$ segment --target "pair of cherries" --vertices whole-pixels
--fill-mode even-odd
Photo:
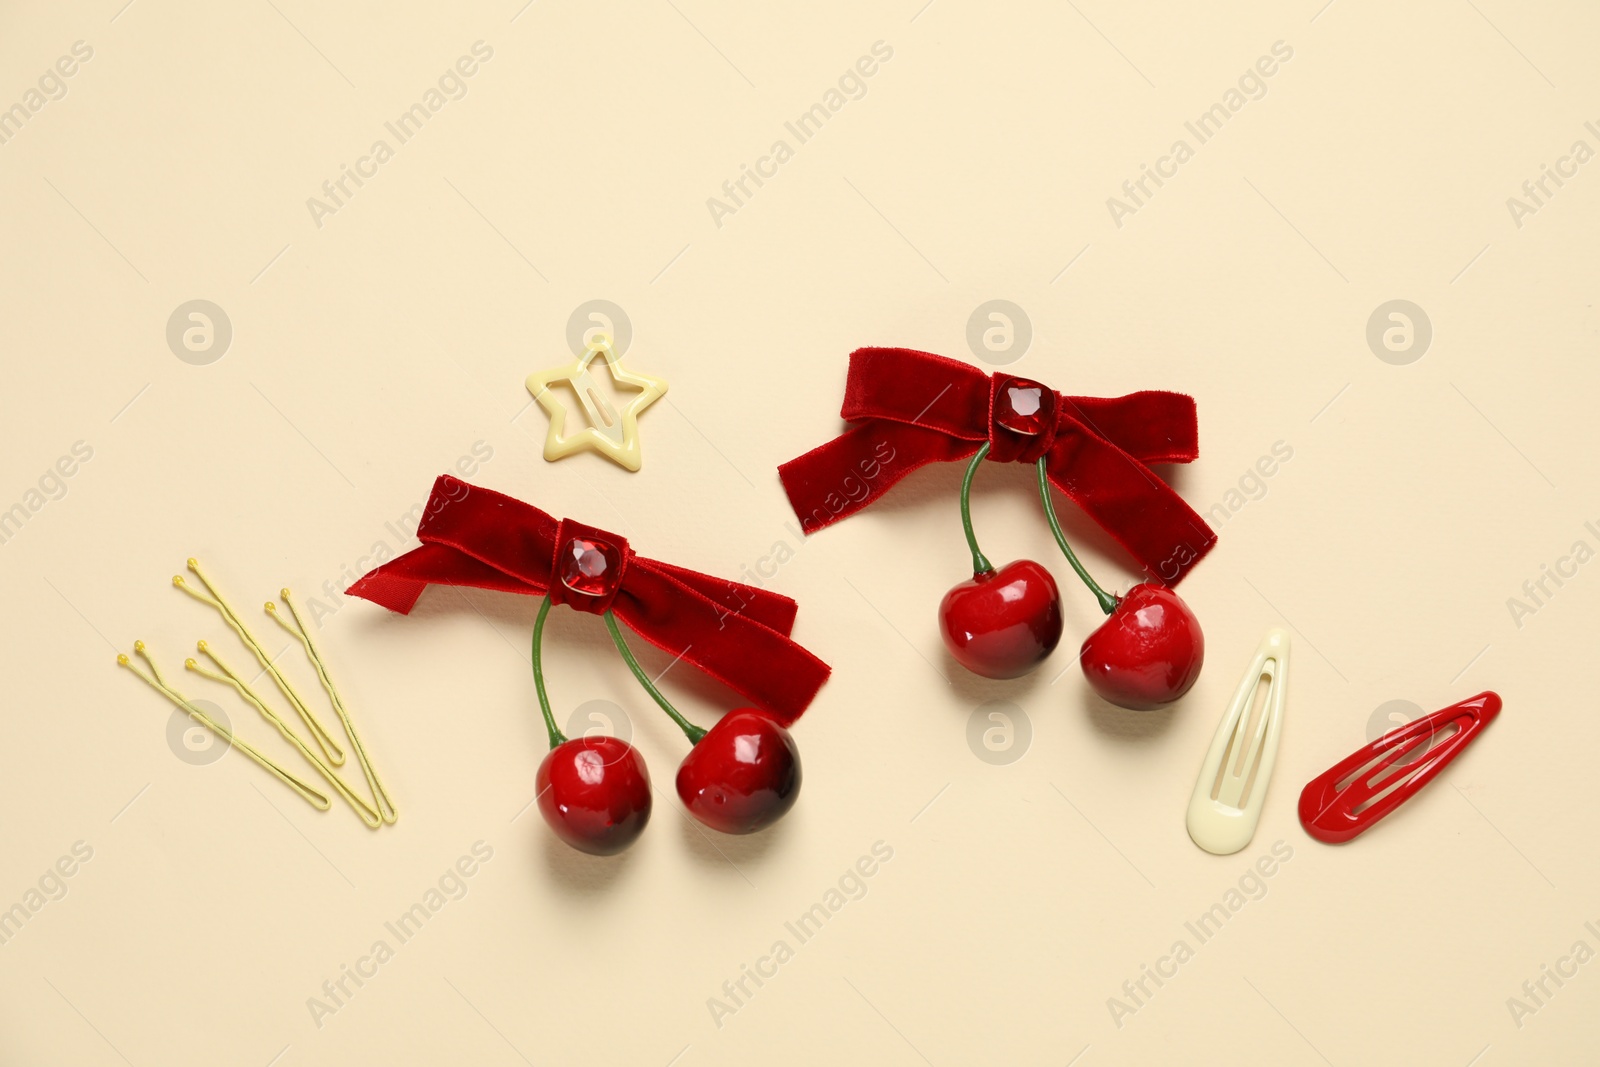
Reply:
[[[645,674],[628,647],[612,614],[603,615],[614,643],[641,686],[682,729],[693,747],[678,768],[675,789],[690,814],[708,827],[728,834],[746,834],[765,829],[788,812],[797,798],[802,778],[798,750],[788,730],[766,713],[751,707],[729,711],[708,731],[686,720]],[[545,688],[542,661],[542,632],[552,602],[548,595],[542,604],[533,631],[531,660],[536,690],[551,746],[536,775],[538,807],[544,820],[561,840],[580,851],[601,856],[616,855],[632,845],[643,832],[651,816],[653,789],[643,755],[630,743],[608,735],[567,739],[556,726]],[[581,544],[575,557],[580,566],[604,571],[605,559],[597,552],[586,559]]]
[[[801,772],[797,748],[789,732],[760,710],[749,708],[732,710],[698,740],[680,765],[675,783],[680,799],[695,818],[712,829],[731,834],[753,833],[772,824],[793,806],[799,791]],[[542,762],[536,778],[541,815],[562,841],[584,852],[602,856],[618,854],[636,841],[651,818],[652,788],[644,759],[636,747],[616,737],[597,736],[558,741]]]
[[[1191,688],[1203,667],[1204,639],[1197,619],[1181,598],[1167,586],[1151,582],[1139,583],[1121,597],[1105,592],[1084,569],[1065,538],[1052,504],[1045,457],[1036,463],[1039,495],[1052,533],[1070,565],[1096,597],[1108,618],[1083,641],[1079,659],[1090,686],[1109,703],[1133,710],[1151,710],[1174,702]],[[1037,667],[1056,647],[1062,635],[1063,621],[1059,592],[1050,571],[1033,560],[1018,560],[996,569],[980,551],[970,517],[970,484],[991,446],[985,442],[968,465],[961,488],[961,517],[973,561],[974,576],[949,590],[939,608],[940,632],[952,656],[967,669],[986,677],[1002,679],[1020,677]],[[1022,434],[1039,433],[1030,420],[1039,417],[1040,401],[1028,391],[1045,387],[1018,379],[999,397],[1010,409],[995,414],[1001,424]]]

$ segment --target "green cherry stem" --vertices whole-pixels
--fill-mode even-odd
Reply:
[[[659,690],[647,676],[627,645],[612,613],[608,610],[603,617],[615,645],[630,670],[640,685],[684,733],[692,745],[698,743],[708,731],[688,721]]]
[[[1118,598],[1106,592],[1089,574],[1078,559],[1065,537],[1052,503],[1046,463],[1046,458],[1042,457],[1037,461],[1037,474],[1039,493],[1045,516],[1054,537],[1072,568],[1095,596],[1103,612],[1109,615],[1114,611],[1118,603]]]
[[[533,630],[531,646],[531,664],[538,699],[550,740],[550,747],[554,749],[568,740],[556,726],[547,694],[542,664],[542,644],[543,632],[547,617],[552,605],[552,600],[547,593],[540,607]]]
[[[979,466],[990,451],[990,443],[985,441],[975,454],[966,469],[962,482],[960,494],[960,511],[965,537],[972,555],[974,576],[994,571],[993,566],[980,550],[972,524],[970,506],[970,494],[973,481]]]

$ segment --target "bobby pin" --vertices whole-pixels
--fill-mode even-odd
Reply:
[[[337,767],[346,761],[343,751],[311,712],[273,662],[264,649],[249,631],[202,571],[196,559],[192,557],[187,560],[187,566],[207,589],[209,596],[189,586],[181,576],[174,576],[173,584],[188,595],[217,609],[225,621],[252,651],[262,666],[273,678],[278,687],[303,720],[330,763]]]
[[[392,825],[397,819],[397,810],[377,774],[323,660],[313,642],[288,588],[282,588],[280,594],[294,621],[293,627],[278,613],[275,603],[265,603],[265,610],[284,630],[299,640],[315,668],[322,685],[346,731],[383,821]]]
[[[191,718],[249,758],[293,790],[319,811],[326,811],[332,806],[328,798],[286,771],[243,741],[238,739],[226,728],[168,686],[142,641],[135,641],[134,650],[149,666],[151,675],[147,675],[134,666],[126,654],[118,654],[117,663],[128,669],[152,688],[188,714]]]
[[[184,664],[187,669],[210,679],[230,685],[288,740],[317,770],[354,809],[364,824],[375,830],[382,824],[376,811],[344,783],[331,768],[299,738],[280,717],[265,704],[255,690],[211,650],[205,640],[197,642],[197,650],[215,663],[221,674],[201,666],[194,658],[187,659]]]

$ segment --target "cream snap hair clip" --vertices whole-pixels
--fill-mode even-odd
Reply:
[[[550,418],[550,427],[542,456],[548,461],[558,460],[582,450],[593,450],[632,472],[640,470],[641,456],[636,417],[667,392],[668,384],[663,380],[625,369],[606,334],[595,334],[584,353],[572,364],[529,375],[526,387]],[[602,358],[614,383],[638,390],[619,411],[600,390],[590,368],[597,355]],[[575,395],[587,424],[573,433],[567,433],[568,409],[562,393]]]
[[[1205,758],[1187,810],[1187,829],[1192,840],[1201,848],[1216,855],[1234,854],[1249,844],[1258,826],[1275,761],[1285,710],[1289,639],[1285,631],[1275,628],[1265,634],[1231,702],[1223,716]],[[1264,684],[1267,689],[1253,733],[1249,728],[1258,691]]]

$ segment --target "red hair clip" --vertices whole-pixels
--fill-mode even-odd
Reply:
[[[805,532],[810,534],[866,507],[906,476],[928,463],[966,460],[987,443],[986,460],[1042,465],[1050,483],[1080,506],[1157,580],[1174,587],[1215,544],[1217,535],[1147,464],[1192,462],[1198,455],[1196,407],[1192,397],[1167,391],[1142,391],[1111,399],[1061,394],[1038,382],[999,372],[991,375],[963,362],[910,349],[867,347],[852,352],[841,417],[853,425],[840,436],[778,467],[781,480]]]
[[[1109,703],[1145,711],[1177,701],[1195,683],[1203,662],[1204,643],[1198,620],[1172,589],[1215,544],[1217,535],[1148,464],[1191,462],[1198,454],[1195,400],[1182,394],[1149,390],[1116,398],[1070,397],[1033,380],[977,368],[930,353],[894,348],[862,348],[852,352],[841,416],[853,424],[845,433],[778,467],[780,479],[808,535],[866,507],[910,473],[932,462],[968,461],[960,498],[962,523],[973,561],[973,578],[950,589],[939,608],[940,633],[953,659],[975,673],[992,678],[1016,678],[1034,669],[1057,648],[1064,627],[1059,594],[1051,572],[1033,560],[1018,560],[997,568],[981,553],[970,515],[970,491],[977,470],[985,461],[1032,464],[1045,517],[1065,558],[1110,618],[1084,641],[1078,658],[1090,686]],[[1118,596],[1107,592],[1087,573],[1065,538],[1051,499],[1052,487],[1075,502],[1155,577]]]
[[[364,575],[347,591],[405,615],[429,584],[475,587],[544,597],[531,638],[533,678],[552,747],[538,771],[539,809],[559,837],[580,850],[603,855],[618,853],[638,838],[649,818],[652,792],[643,758],[628,742],[612,737],[565,738],[554,722],[544,685],[540,643],[547,614],[554,603],[602,616],[618,651],[643,688],[683,730],[694,747],[678,769],[677,789],[686,806],[701,822],[727,833],[747,833],[764,828],[790,810],[801,784],[798,753],[786,727],[802,714],[830,673],[828,666],[790,638],[797,605],[787,597],[639,556],[622,537],[566,518],[559,521],[536,507],[446,475],[437,479],[416,535],[424,544]],[[617,620],[668,654],[727,684],[757,706],[730,711],[708,732],[685,719],[642,671],[623,638]]]
[[[1299,800],[1299,819],[1310,837],[1328,843],[1340,843],[1353,839],[1400,806],[1442,771],[1499,713],[1503,704],[1498,694],[1487,691],[1397,728],[1352,754],[1307,784]]]

